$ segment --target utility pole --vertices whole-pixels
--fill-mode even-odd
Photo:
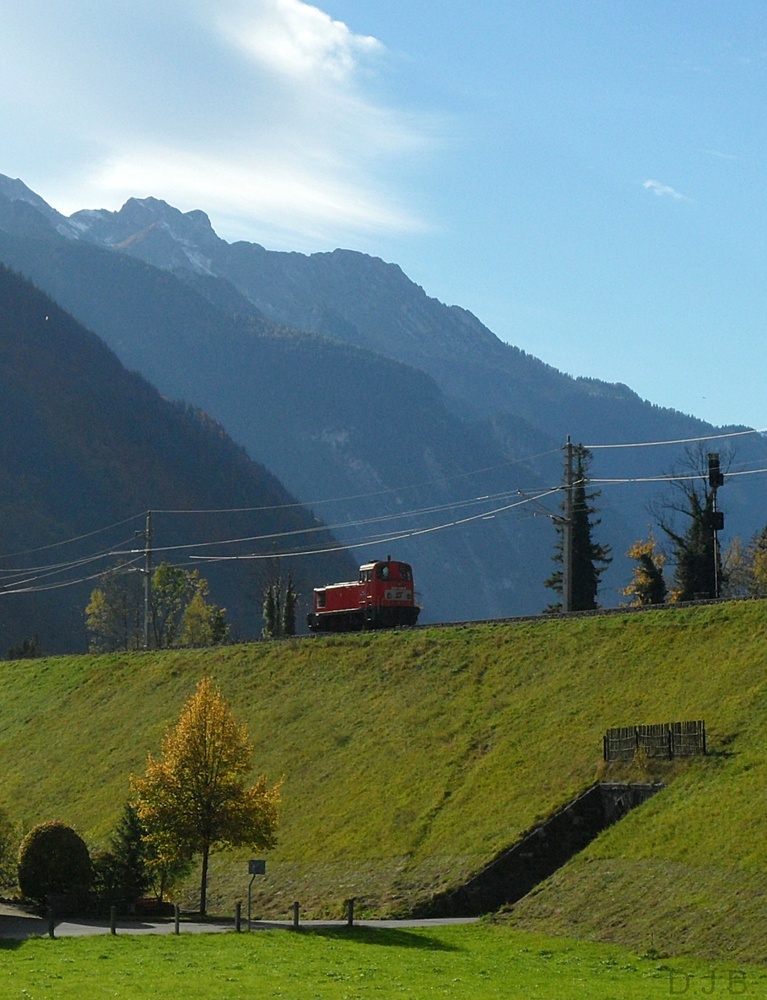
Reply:
[[[146,523],[144,537],[145,542],[144,553],[144,635],[143,639],[144,649],[150,649],[150,624],[151,590],[152,548],[152,512],[147,510]]]
[[[564,515],[562,523],[563,558],[562,581],[562,611],[567,612],[572,611],[573,597],[573,457],[573,448],[569,434],[565,446],[565,484]]]

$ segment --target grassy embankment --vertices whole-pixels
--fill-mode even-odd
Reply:
[[[600,762],[602,732],[610,725],[706,718],[712,755],[678,768],[668,788],[605,834],[510,916],[525,927],[625,942],[634,947],[763,961],[767,931],[767,753],[767,615],[762,602],[596,619],[526,623],[245,646],[215,650],[62,658],[0,665],[0,801],[26,826],[55,816],[73,824],[92,845],[103,844],[127,797],[129,773],[144,769],[147,750],[158,751],[163,732],[204,673],[214,678],[255,742],[257,768],[271,780],[285,776],[280,846],[268,860],[268,876],[255,884],[258,913],[285,916],[294,899],[308,915],[340,915],[343,899],[354,894],[363,901],[362,912],[402,912],[415,900],[462,879],[604,773]],[[210,907],[227,913],[247,891],[246,857],[221,856],[210,874]]]

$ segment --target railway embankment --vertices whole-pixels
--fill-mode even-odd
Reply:
[[[485,624],[203,649],[56,658],[0,663],[0,805],[23,827],[56,817],[76,828],[92,849],[106,847],[129,793],[129,774],[142,773],[201,676],[213,677],[254,743],[256,768],[272,781],[284,776],[279,842],[253,887],[254,915],[286,920],[295,900],[306,918],[342,917],[345,899],[356,897],[359,917],[405,915],[429,900],[459,888],[597,782],[665,783],[664,789],[605,829],[513,905],[507,918],[525,927],[624,942],[634,947],[764,960],[767,934],[767,609],[762,601],[630,615]],[[603,761],[603,735],[610,729],[682,719],[706,719],[707,756],[663,765],[644,759],[612,766]],[[248,892],[248,852],[216,855],[209,872],[210,912],[228,915]],[[196,872],[176,900],[191,909]]]

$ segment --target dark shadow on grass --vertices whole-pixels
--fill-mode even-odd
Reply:
[[[4,938],[0,938],[0,952],[14,950],[22,946],[28,938]]]
[[[318,926],[312,927],[302,926],[299,931],[301,933],[346,940],[362,944],[389,947],[409,948],[431,951],[457,952],[463,950],[431,936],[411,930],[392,928],[361,926],[350,927],[346,926]]]

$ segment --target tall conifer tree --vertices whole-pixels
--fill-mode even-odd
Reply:
[[[566,496],[561,507],[565,516],[556,520],[558,539],[553,558],[560,567],[545,581],[545,585],[559,594],[563,595],[564,579],[562,565],[564,561],[564,548],[566,535],[564,517],[569,516],[572,522],[571,531],[572,557],[571,610],[576,611],[596,609],[600,578],[612,559],[610,547],[593,541],[592,530],[600,524],[600,519],[594,516],[598,512],[593,502],[599,495],[599,491],[588,491],[588,470],[592,455],[582,444],[573,446],[574,471],[569,504]],[[563,606],[561,602],[551,606],[549,610],[561,610]]]

